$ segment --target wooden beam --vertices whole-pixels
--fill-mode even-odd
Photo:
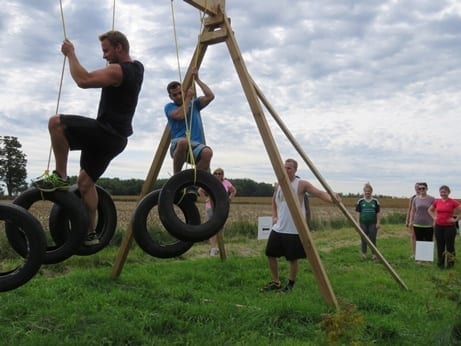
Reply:
[[[183,0],[187,3],[193,6],[211,16],[214,16],[220,13],[224,13],[225,11],[225,0]]]
[[[255,120],[274,170],[296,227],[308,259],[310,263],[320,289],[326,303],[335,306],[338,310],[339,306],[317,251],[311,238],[304,216],[302,214],[298,199],[293,190],[286,172],[278,149],[264,114],[251,78],[247,70],[229,22],[225,19],[225,26],[229,34],[226,42],[235,67]]]
[[[166,126],[162,136],[154,158],[138,199],[138,203],[147,193],[151,191],[156,180],[170,144],[170,129]],[[133,240],[132,224],[130,223],[123,239],[117,255],[115,261],[112,271],[111,277],[116,278],[120,275]],[[196,67],[199,68],[203,60],[208,45],[198,42],[184,79],[182,83],[186,90],[192,83],[192,69]],[[202,34],[211,30],[211,28],[203,27]]]
[[[166,126],[162,136],[156,153],[145,181],[138,199],[138,203],[145,195],[151,191],[154,185],[169,146],[170,138],[170,132],[168,126]],[[133,237],[132,224],[130,222],[116,257],[111,276],[113,278],[118,277],[126,260],[128,253],[132,243]]]
[[[301,156],[312,172],[320,182],[327,192],[329,193],[333,200],[335,200],[334,192],[326,181],[321,175],[300,145],[285,125],[282,119],[278,115],[270,104],[254,81],[252,81],[258,96],[262,102],[289,140],[300,156]],[[366,241],[368,245],[377,256],[381,262],[391,274],[392,277],[404,288],[408,290],[407,286],[368,237],[363,231],[360,226],[344,205],[342,202],[336,201],[340,209],[353,225],[362,238]]]
[[[220,29],[222,30],[218,30],[210,32],[205,33],[200,36],[200,42],[204,44],[208,44],[209,45],[218,43],[223,42],[227,39],[227,30],[225,29]]]

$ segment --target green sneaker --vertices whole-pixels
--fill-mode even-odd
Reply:
[[[46,192],[50,192],[54,191],[58,189],[60,190],[64,190],[69,189],[71,185],[70,182],[69,177],[65,180],[55,171],[54,170],[52,174],[47,176],[32,183],[33,186],[42,191]]]
[[[270,281],[268,284],[260,289],[260,292],[277,291],[278,291],[283,288],[282,287],[280,282]]]

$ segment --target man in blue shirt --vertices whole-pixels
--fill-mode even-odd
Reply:
[[[204,95],[196,98],[194,87],[189,88],[184,95],[181,84],[175,81],[169,83],[167,87],[167,91],[172,102],[166,104],[164,110],[167,117],[171,135],[171,139],[170,154],[173,159],[173,172],[176,174],[181,171],[185,162],[194,163],[198,169],[209,171],[210,163],[213,153],[211,148],[205,144],[205,139],[200,111],[204,108],[214,99],[214,95],[210,88],[199,78],[198,69],[193,69],[192,74],[195,81],[201,89]],[[193,154],[193,161],[191,155],[191,150]],[[188,133],[190,137],[188,140]]]

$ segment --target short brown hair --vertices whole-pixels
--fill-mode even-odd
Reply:
[[[439,191],[444,190],[445,190],[449,193],[451,193],[451,192],[450,188],[446,185],[442,185],[441,187],[440,185]]]
[[[296,171],[298,167],[298,165],[297,161],[291,158],[288,159],[287,160],[286,158],[285,163],[292,163]]]
[[[101,42],[107,39],[111,45],[111,46],[115,47],[119,44],[121,45],[123,50],[128,54],[129,54],[129,50],[130,48],[129,43],[127,38],[124,34],[119,31],[109,31],[99,36],[99,39]]]
[[[181,83],[177,81],[174,81],[170,82],[167,86],[167,90],[168,94],[171,94],[171,91],[181,86]]]

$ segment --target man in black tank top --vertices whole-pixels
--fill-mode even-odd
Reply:
[[[125,35],[118,31],[110,31],[99,36],[103,53],[103,57],[108,63],[105,67],[89,72],[79,63],[73,44],[66,38],[62,44],[61,51],[68,58],[70,72],[73,79],[80,88],[101,88],[101,95],[96,119],[74,115],[57,114],[51,117],[48,124],[55,159],[56,167],[52,174],[33,183],[38,189],[49,192],[58,189],[66,189],[70,186],[67,171],[67,162],[69,150],[81,150],[80,165],[80,171],[77,182],[80,194],[89,214],[90,222],[88,229],[89,235],[85,245],[94,245],[99,243],[97,236],[94,232],[98,197],[95,183],[102,175],[114,157],[121,153],[126,146],[128,137],[133,133],[132,122],[143,80],[144,66],[138,61],[132,60],[129,54],[129,43]]]

